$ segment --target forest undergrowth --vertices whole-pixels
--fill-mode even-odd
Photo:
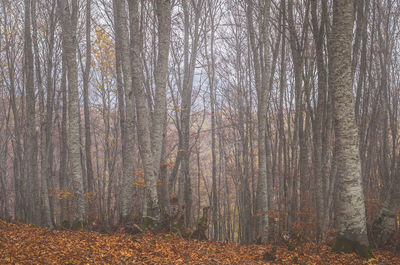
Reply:
[[[374,259],[363,259],[354,254],[332,253],[329,246],[306,243],[296,245],[294,249],[286,246],[258,245],[240,245],[233,243],[222,243],[210,241],[201,241],[183,238],[178,235],[167,233],[156,233],[147,232],[134,235],[118,232],[107,234],[91,232],[64,230],[51,230],[21,223],[11,223],[0,219],[0,264],[306,264],[310,265],[317,264],[400,264],[400,254],[393,249],[374,250]],[[266,261],[265,252],[270,254],[270,260]]]

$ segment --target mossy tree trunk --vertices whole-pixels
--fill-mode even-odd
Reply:
[[[400,204],[400,195],[398,189],[400,180],[398,176],[395,175],[393,180],[390,186],[390,190],[385,201],[383,206],[378,216],[374,221],[372,228],[372,233],[374,244],[378,247],[382,247],[386,245],[396,232],[396,220],[397,214],[399,210]],[[396,171],[399,172],[400,168]],[[400,167],[400,165],[397,166]]]

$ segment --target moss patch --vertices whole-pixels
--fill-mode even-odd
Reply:
[[[270,262],[271,261],[275,261],[276,259],[275,255],[273,254],[275,253],[271,253],[267,251],[265,251],[263,255],[263,260],[266,261]]]
[[[371,230],[373,239],[376,241],[377,246],[382,246],[382,244],[381,235],[383,231],[382,222],[382,218],[380,217],[378,217],[374,222]]]
[[[61,222],[60,227],[62,229],[70,229],[71,225],[70,227],[70,224],[68,220],[65,220]]]
[[[207,219],[203,217],[201,217],[198,221],[198,225],[200,225],[200,226],[204,224],[206,221],[207,223]]]
[[[350,253],[354,252],[358,254],[360,257],[367,258],[372,258],[374,257],[372,251],[370,247],[355,241],[339,236],[340,237],[337,237],[332,247],[332,251],[335,252],[339,252]]]
[[[171,228],[172,232],[175,233],[182,233],[182,227],[178,224],[173,224]]]
[[[71,228],[72,230],[77,231],[82,230],[84,225],[83,226],[83,221],[76,221],[72,224]]]
[[[276,253],[277,247],[275,246],[273,246],[271,250],[271,251],[274,255]]]
[[[289,251],[293,251],[297,248],[295,246],[289,243],[287,246]]]
[[[158,220],[150,216],[144,216],[142,220],[142,224],[141,226],[142,230],[149,230],[157,233],[162,231],[164,227],[162,225]]]
[[[146,228],[153,225],[153,219],[151,217],[145,216],[147,217],[143,217],[142,224],[145,228]]]

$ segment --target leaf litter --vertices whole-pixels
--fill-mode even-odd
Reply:
[[[258,245],[241,245],[234,243],[224,243],[209,241],[199,241],[191,239],[184,239],[176,235],[163,233],[155,234],[148,232],[142,234],[132,235],[119,232],[111,234],[102,234],[95,232],[89,232],[62,230],[51,230],[21,223],[12,223],[0,220],[0,264],[75,264],[182,264],[301,264],[305,265],[328,264],[400,264],[400,254],[387,250],[374,250],[375,258],[369,260],[360,258],[355,254],[339,254],[331,252],[329,246],[324,246],[308,243],[298,245],[294,251],[290,251],[286,246]],[[276,259],[272,262],[267,262],[263,258],[266,251],[273,254]]]

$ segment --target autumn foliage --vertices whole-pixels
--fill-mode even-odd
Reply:
[[[400,264],[400,255],[390,251],[374,250],[375,258],[370,260],[362,259],[353,254],[340,254],[332,253],[329,246],[321,246],[311,243],[300,244],[293,250],[289,250],[287,246],[255,245],[242,246],[237,244],[220,243],[209,241],[187,240],[173,234],[160,234],[146,233],[133,235],[116,232],[112,234],[102,234],[94,232],[89,232],[62,230],[52,230],[19,223],[11,223],[0,220],[0,264],[309,264]],[[264,261],[266,251],[274,257],[275,261]]]

